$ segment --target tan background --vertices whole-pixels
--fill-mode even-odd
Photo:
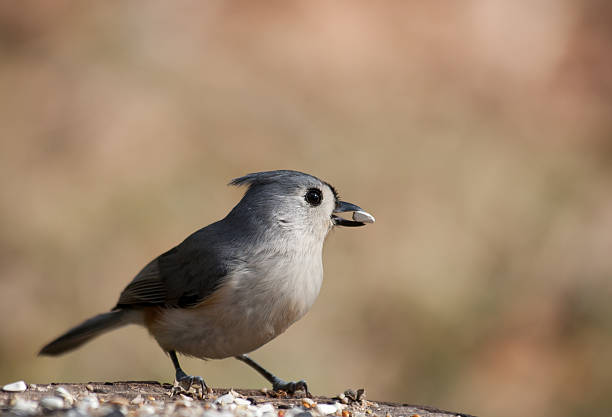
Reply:
[[[374,213],[377,224],[357,230],[337,230],[329,237],[325,251],[326,281],[314,309],[288,332],[252,355],[284,378],[307,378],[314,393],[335,394],[349,387],[366,387],[370,398],[425,404],[488,416],[533,415],[542,416],[600,415],[610,410],[612,378],[612,83],[612,9],[607,1],[465,2],[226,2],[73,2],[0,2],[0,318],[0,383],[24,378],[27,382],[151,379],[171,381],[172,364],[141,328],[126,328],[100,338],[76,352],[59,358],[36,358],[37,349],[66,328],[113,305],[121,289],[144,264],[198,228],[222,217],[240,198],[242,191],[225,185],[230,179],[252,171],[289,168],[310,172],[336,185],[344,198]],[[263,387],[266,381],[236,360],[215,361],[183,360],[187,372],[203,375],[212,386]]]

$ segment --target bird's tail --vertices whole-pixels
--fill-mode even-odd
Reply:
[[[100,335],[114,329],[133,322],[130,318],[130,310],[124,310],[119,309],[94,316],[68,331],[56,339],[44,346],[39,353],[39,355],[45,355],[56,356],[72,350]]]

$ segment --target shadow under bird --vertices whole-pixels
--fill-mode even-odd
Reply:
[[[74,349],[103,333],[128,324],[144,325],[163,350],[169,354],[176,371],[176,380],[182,384],[200,383],[204,393],[206,385],[202,378],[188,375],[181,369],[176,352],[204,359],[235,357],[254,368],[273,385],[273,389],[291,393],[301,389],[309,396],[306,381],[286,382],[266,370],[246,355],[282,333],[310,309],[319,292],[323,279],[322,250],[325,237],[334,226],[360,226],[374,222],[374,218],[356,205],[341,201],[331,185],[313,176],[296,171],[280,170],[249,174],[233,180],[230,184],[249,186],[243,197],[225,218],[196,231],[178,245],[149,262],[125,288],[111,311],[94,316],[68,331],[42,348],[40,355],[58,355]],[[353,221],[336,215],[342,212],[353,212]]]

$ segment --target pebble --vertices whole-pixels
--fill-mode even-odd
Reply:
[[[150,405],[144,405],[138,409],[137,414],[140,417],[149,416],[151,415],[156,414],[156,408]]]
[[[118,396],[112,397],[109,401],[110,404],[121,406],[127,406],[129,405],[129,401],[126,398]]]
[[[175,407],[184,407],[186,408],[191,407],[192,403],[191,401],[182,400],[182,399],[174,402]]]
[[[90,394],[82,398],[78,401],[77,407],[80,411],[84,412],[88,412],[91,409],[96,409],[100,407],[99,401],[95,395]]]
[[[33,393],[44,387],[48,392],[45,397],[36,401],[23,399],[18,395],[11,395],[7,412],[20,417],[32,417],[43,414],[61,417],[145,417],[169,416],[176,417],[325,417],[337,416],[342,417],[369,417],[373,414],[371,409],[362,408],[360,412],[352,413],[341,400],[364,398],[363,390],[354,391],[350,390],[338,396],[335,403],[318,403],[309,398],[301,398],[285,403],[274,405],[264,400],[258,403],[231,389],[217,398],[211,396],[204,401],[196,401],[192,397],[180,394],[171,399],[161,395],[154,396],[135,392],[133,398],[128,394],[120,394],[111,396],[101,395],[83,390],[71,392],[69,387],[48,385],[39,387],[27,386]],[[374,403],[367,403],[370,407]]]
[[[305,408],[312,408],[312,407],[317,404],[311,399],[306,397],[304,398],[302,398],[302,404],[304,407]]]
[[[124,417],[125,414],[118,408],[114,406],[110,405],[105,405],[101,407],[100,408],[96,414],[99,416],[104,417]]]
[[[144,403],[144,400],[141,394],[139,394],[131,400],[130,403],[135,405],[139,405]]]
[[[43,408],[50,411],[62,409],[64,408],[64,401],[62,398],[55,396],[49,396],[51,397],[46,397],[42,399],[41,398],[40,404]]]
[[[316,411],[320,414],[324,416],[331,414],[335,414],[338,410],[338,409],[335,405],[329,404],[317,404],[315,408]]]
[[[11,404],[11,411],[15,414],[31,415],[36,413],[38,408],[38,404],[37,402],[20,398],[16,398]]]
[[[251,403],[252,402],[246,399],[240,398],[235,398],[234,401],[235,404],[239,406],[249,406]]]
[[[258,407],[259,411],[261,414],[270,413],[274,413],[275,411],[274,407],[273,405],[269,403],[266,403]]]
[[[15,382],[4,385],[2,389],[7,392],[24,392],[27,388],[27,386],[24,381],[20,380]]]
[[[231,393],[228,393],[219,397],[215,400],[215,403],[219,404],[224,405],[232,404],[234,402],[235,398]]]
[[[74,397],[63,387],[59,387],[54,391],[57,396],[62,398],[66,406],[72,406],[74,403]]]

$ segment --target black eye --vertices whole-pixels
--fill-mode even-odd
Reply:
[[[319,206],[322,200],[322,194],[320,190],[315,188],[311,188],[306,192],[305,199],[311,206]]]

